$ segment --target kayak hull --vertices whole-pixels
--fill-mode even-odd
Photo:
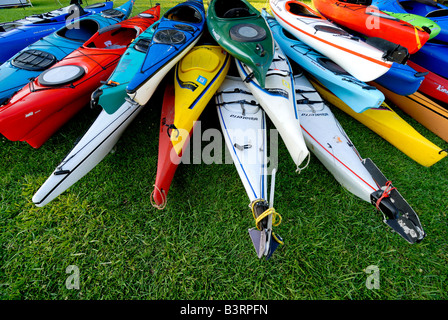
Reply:
[[[273,13],[279,24],[298,39],[302,41],[315,50],[326,56],[344,69],[349,73],[361,81],[370,81],[375,79],[386,73],[390,68],[393,62],[384,60],[385,52],[374,47],[366,43],[351,35],[326,19],[308,6],[300,2],[296,1],[279,0],[279,1],[270,0],[270,6]]]
[[[384,96],[379,90],[375,90],[372,86],[360,81],[349,74],[342,68],[289,33],[274,19],[264,10],[262,13],[268,23],[274,36],[275,40],[287,56],[318,79],[322,83],[337,96],[343,100],[356,112],[362,112],[370,108],[378,107],[384,100]]]
[[[411,61],[407,63],[413,68],[418,71],[422,73],[427,73],[424,79],[419,88],[419,91],[441,102],[448,104],[448,79],[440,76],[426,69]]]
[[[141,105],[146,104],[153,94],[158,85],[165,76],[187,52],[193,48],[203,32],[205,24],[205,10],[202,1],[194,0],[190,0],[179,4],[167,11],[160,20],[157,30],[154,34],[142,65],[126,87],[126,90],[129,97]]]
[[[223,82],[230,66],[230,55],[219,46],[213,45],[197,45],[184,56],[175,68],[174,84],[168,84],[166,88],[162,107],[159,136],[159,151],[156,179],[152,195],[153,205],[161,210],[165,207],[169,190],[176,170],[181,161],[183,151],[188,147],[190,137],[199,118],[205,108]]]
[[[213,0],[210,4],[207,14],[207,24],[211,34],[217,43],[237,59],[249,66],[259,84],[264,87],[266,74],[272,62],[274,51],[274,43],[268,27],[258,11],[247,0]]]
[[[104,159],[110,152],[116,144],[126,129],[139,113],[143,107],[135,103],[125,102],[114,114],[110,115],[102,110],[95,121],[81,139],[56,168],[50,176],[34,195],[32,199],[33,203],[39,207],[43,207],[56,198],[86,175]]]
[[[407,22],[390,16],[379,10],[371,6],[367,6],[362,4],[357,4],[344,1],[332,0],[312,0],[313,4],[320,13],[328,19],[345,27],[360,33],[368,37],[378,37],[407,48],[409,53],[412,54],[420,50],[425,43],[429,40],[429,33],[420,28],[418,28]]]
[[[38,148],[76,113],[88,103],[93,90],[109,77],[131,41],[152,24],[156,19],[153,15],[152,18],[135,17],[114,25],[109,26],[107,30],[100,30],[81,47],[44,72],[37,78],[24,87],[13,96],[6,105],[0,107],[0,132],[11,141],[27,141],[33,148]]]
[[[426,167],[430,167],[442,159],[447,155],[442,149],[424,137],[405,121],[386,104],[384,102],[380,107],[367,110],[362,113],[356,113],[341,100],[334,95],[313,78],[309,77],[310,81],[323,98],[349,115],[360,122],[383,138],[409,157],[421,165]]]
[[[20,51],[0,66],[0,81],[3,85],[0,89],[0,103],[4,102],[12,96],[16,92],[27,84],[30,80],[35,78],[53,64],[61,60],[79,47],[99,30],[107,26],[118,22],[128,18],[132,10],[133,2],[129,1],[123,5],[114,9],[123,13],[120,17],[116,15],[109,16],[104,13],[90,15],[60,29],[28,46]],[[34,55],[35,60],[39,61],[39,56],[43,56],[47,54],[46,60],[52,60],[48,64],[26,62],[30,60],[29,54]]]
[[[378,89],[382,91],[391,102],[399,108],[408,114],[417,121],[447,142],[448,142],[448,110],[430,99],[419,92],[406,96],[396,94],[390,91],[378,84],[373,83]]]

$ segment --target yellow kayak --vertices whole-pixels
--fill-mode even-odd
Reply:
[[[448,110],[418,91],[413,94],[406,96],[396,94],[376,83],[372,82],[371,84],[377,87],[386,97],[389,100],[395,105],[444,140],[448,142]]]
[[[154,206],[161,209],[165,206],[167,193],[182,155],[182,151],[186,148],[195,123],[226,77],[230,64],[230,55],[218,45],[197,45],[184,56],[178,63],[175,68],[174,85],[170,83],[166,89],[162,106],[159,136],[159,148],[156,180],[152,197]]]
[[[341,100],[334,95],[314,78],[310,77],[308,78],[322,97],[326,100],[363,124],[383,138],[419,164],[428,167],[436,163],[447,155],[447,153],[423,136],[418,132],[395,112],[384,102],[379,108],[372,108],[360,113],[356,113]]]

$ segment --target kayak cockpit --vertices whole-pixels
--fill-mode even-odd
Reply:
[[[115,49],[123,47],[129,45],[130,39],[135,39],[139,34],[138,29],[129,27],[124,27],[119,24],[115,24],[104,28],[100,29],[97,34],[91,38],[90,42],[86,43],[84,47],[92,48],[107,49]]]
[[[71,40],[83,42],[83,43],[92,37],[99,30],[100,26],[97,21],[90,19],[83,19],[78,22],[76,26],[74,25],[69,25],[62,28],[55,33],[59,36]]]
[[[322,19],[322,16],[318,15],[317,13],[302,5],[298,3],[293,1],[288,1],[285,5],[286,10],[292,14],[294,15],[308,17]]]
[[[168,11],[164,16],[167,19],[174,21],[193,23],[201,23],[203,18],[202,17],[201,13],[195,8],[191,6],[185,6],[177,6]]]
[[[239,0],[217,0],[214,7],[216,12],[216,16],[220,18],[241,18],[258,16],[260,14],[257,12],[255,12],[248,7],[243,1]]]

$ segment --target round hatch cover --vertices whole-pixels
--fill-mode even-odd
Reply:
[[[261,41],[265,39],[267,35],[266,30],[261,27],[254,24],[240,24],[233,26],[230,30],[230,35],[233,40],[241,42],[246,42]]]
[[[76,65],[67,65],[51,68],[39,75],[38,80],[41,85],[48,86],[54,86],[63,85],[74,81],[80,78],[85,74],[85,70],[81,67]]]

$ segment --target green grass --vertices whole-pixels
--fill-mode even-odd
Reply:
[[[269,261],[257,259],[246,230],[254,225],[248,205],[248,199],[233,165],[183,165],[178,168],[169,195],[167,209],[160,211],[151,207],[150,198],[157,167],[158,131],[162,91],[160,87],[154,97],[117,143],[116,152],[107,157],[85,177],[45,207],[37,209],[31,201],[33,195],[99,113],[87,107],[39,149],[35,150],[25,143],[0,139],[0,299],[52,300],[77,299],[272,299],[291,300],[400,299],[443,300],[448,298],[447,196],[448,174],[446,158],[428,169],[419,165],[377,135],[336,108],[332,109],[363,157],[370,157],[394,184],[417,212],[428,236],[421,244],[410,245],[388,229],[373,206],[358,199],[340,186],[313,155],[309,167],[300,174],[294,173],[294,165],[281,141],[279,149],[279,164],[274,205],[284,220],[276,230],[286,241]],[[58,7],[57,1],[33,1],[34,7],[0,10],[0,19],[5,21]],[[446,149],[447,144],[400,110],[395,111],[431,141]],[[377,265],[380,270],[380,290],[366,289],[367,275],[364,270],[370,265]],[[68,290],[64,284],[68,276],[65,269],[71,265],[78,266],[80,273],[80,289]],[[202,115],[202,129],[219,128],[214,105],[209,105]],[[147,7],[148,1],[136,0],[135,14]],[[177,2],[160,1],[164,11]],[[266,5],[266,1],[251,1],[260,8]]]

